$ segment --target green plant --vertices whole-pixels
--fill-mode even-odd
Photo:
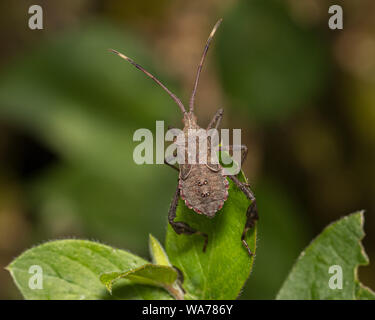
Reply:
[[[229,197],[215,219],[210,220],[203,216],[197,215],[180,200],[176,220],[184,220],[208,234],[209,241],[206,252],[202,252],[202,238],[198,235],[177,235],[170,226],[167,228],[166,253],[157,240],[150,235],[150,250],[153,264],[126,251],[115,249],[105,245],[84,240],[63,240],[49,242],[28,250],[15,260],[7,267],[21,292],[28,299],[172,299],[235,299],[249,276],[253,262],[239,240],[246,218],[246,210],[249,205],[249,200],[230,180]],[[43,271],[43,290],[31,289],[29,285],[30,277],[29,268],[34,265],[40,266]],[[251,250],[255,253],[256,227],[246,237]],[[184,280],[182,285],[174,265],[182,272]]]
[[[180,200],[177,218],[188,219],[193,226],[198,226],[208,234],[211,240],[204,254],[201,249],[201,238],[197,236],[176,235],[169,225],[166,240],[166,252],[156,238],[150,235],[149,246],[152,263],[128,252],[95,242],[83,240],[61,240],[48,242],[28,250],[18,257],[7,267],[20,291],[26,299],[218,299],[235,299],[249,276],[253,263],[253,258],[250,259],[238,239],[245,218],[244,213],[248,205],[248,199],[231,183],[229,198],[219,215],[212,221],[192,213]],[[278,294],[276,299],[375,299],[375,293],[360,283],[357,276],[357,266],[368,264],[368,259],[360,243],[364,235],[363,228],[363,212],[358,212],[343,218],[327,227],[301,254]],[[331,289],[328,284],[331,275],[328,271],[331,265],[339,265],[342,269],[344,280],[342,289]],[[31,289],[29,283],[32,276],[29,272],[32,265],[39,265],[43,271],[43,290]],[[251,248],[255,253],[256,227],[247,238]]]
[[[333,223],[324,229],[322,233],[301,253],[297,261],[289,274],[277,296],[277,299],[375,299],[375,295],[373,291],[359,283],[357,272],[360,265],[367,265],[369,261],[360,241],[364,236],[363,226],[364,220],[363,212],[358,212],[345,217]],[[338,266],[342,269],[343,282],[342,289],[332,290],[327,283],[332,276],[328,270],[333,266]]]
[[[36,206],[35,211],[45,233],[38,234],[38,239],[55,236],[58,222],[68,219],[68,227],[85,223],[81,231],[108,241],[129,243],[134,251],[141,252],[145,229],[155,234],[161,229],[166,212],[162,192],[153,192],[163,184],[166,196],[174,187],[175,179],[168,170],[153,166],[137,166],[131,161],[133,145],[128,140],[135,128],[152,126],[158,117],[174,123],[169,111],[173,103],[138,73],[122,72],[121,61],[108,58],[106,48],[113,46],[138,57],[165,79],[168,75],[152,68],[154,59],[134,35],[121,33],[103,24],[96,24],[64,34],[61,38],[51,37],[51,41],[22,57],[0,79],[1,120],[17,125],[58,155],[61,161],[53,164],[34,179],[28,187],[28,195]],[[79,240],[51,241],[26,251],[7,267],[24,297],[28,299],[166,299],[181,298],[180,285],[186,290],[184,299],[235,299],[252,270],[253,260],[248,257],[239,240],[245,220],[244,214],[249,203],[244,196],[231,186],[229,198],[223,209],[213,221],[192,213],[180,202],[176,220],[187,221],[194,227],[210,234],[209,245],[206,254],[202,253],[202,239],[198,236],[177,236],[168,228],[165,254],[156,240],[152,240],[152,263],[133,254],[94,242]],[[261,0],[235,10],[231,19],[252,24],[250,28],[228,22],[218,43],[218,55],[224,88],[234,96],[233,108],[241,108],[251,115],[251,119],[273,121],[280,118],[283,111],[287,115],[313,97],[327,69],[317,42],[313,41],[311,33],[302,33],[283,18],[281,9],[268,10]],[[360,284],[356,275],[357,266],[368,262],[359,244],[363,234],[361,212],[337,222],[329,227],[306,249],[277,295],[279,299],[356,299],[374,298],[373,292]],[[276,226],[262,233],[261,248],[268,242],[275,245],[269,247],[255,291],[258,295],[267,281],[273,284],[297,248],[290,245],[303,243],[300,233],[303,228],[295,219],[296,209],[289,205],[287,188],[277,188],[275,180],[261,177],[257,192],[260,201],[261,225]],[[329,265],[341,264],[346,281],[342,290],[328,290]],[[30,290],[31,265],[41,265],[44,275],[43,290]],[[255,251],[257,229],[248,238],[251,249]],[[293,44],[281,48],[275,41],[281,39]],[[184,276],[183,284],[175,269],[170,268],[170,264],[177,267]],[[267,42],[267,56],[260,50],[265,38]],[[276,30],[280,36],[275,38],[269,29]],[[274,268],[275,272],[263,267],[266,263]],[[312,48],[301,52],[294,48]],[[240,41],[251,36],[254,41]],[[268,27],[258,28],[259,22]],[[127,86],[132,86],[132,90],[123,90]],[[259,186],[265,184],[264,191]]]

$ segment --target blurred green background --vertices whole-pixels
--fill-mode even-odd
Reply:
[[[198,91],[196,110],[201,125],[205,127],[218,107],[225,109],[224,128],[242,128],[242,141],[249,146],[249,156],[243,167],[256,193],[260,214],[258,248],[254,270],[241,295],[242,299],[273,299],[300,251],[330,222],[359,209],[366,209],[366,237],[363,242],[373,265],[359,269],[364,284],[375,287],[375,50],[375,1],[279,0],[215,0],[103,1],[75,0],[63,1],[6,1],[1,1],[0,40],[2,48],[0,52],[0,299],[17,299],[21,298],[4,267],[25,249],[50,239],[72,237],[92,239],[126,249],[148,258],[147,241],[149,232],[163,241],[165,235],[168,209],[177,181],[176,172],[162,165],[137,166],[133,160],[133,132],[140,127],[155,130],[155,120],[165,120],[167,125],[181,127],[181,114],[171,99],[146,76],[106,50],[113,48],[125,53],[156,75],[186,103],[189,98],[198,62],[209,32],[219,17],[225,18],[210,49]],[[344,31],[328,29],[328,6],[341,3],[344,10]],[[44,11],[44,30],[28,29],[28,8],[33,4],[40,4]]]

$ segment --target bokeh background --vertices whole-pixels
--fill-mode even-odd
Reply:
[[[242,294],[243,299],[273,299],[299,253],[326,225],[342,216],[360,209],[366,209],[366,236],[364,244],[370,258],[375,261],[375,5],[373,0],[350,1],[306,0],[229,0],[90,1],[86,0],[52,1],[1,0],[0,40],[0,299],[17,299],[21,298],[4,267],[25,249],[50,239],[73,237],[91,239],[129,250],[148,259],[147,241],[149,232],[163,241],[166,231],[167,213],[177,180],[176,172],[162,165],[136,166],[133,161],[133,131],[139,128],[155,129],[155,120],[164,120],[172,126],[181,126],[181,114],[171,99],[143,74],[106,50],[113,48],[125,53],[155,74],[184,101],[188,101],[199,59],[209,32],[219,17],[224,19],[207,57],[198,91],[196,109],[201,125],[205,127],[218,107],[225,109],[224,128],[243,128],[242,140],[249,148],[249,156],[243,167],[257,195],[260,214],[258,249],[254,270]],[[332,31],[328,27],[328,6],[339,3],[344,8],[344,29]],[[28,7],[38,3],[44,10],[44,30],[28,29]],[[360,278],[366,284],[375,288],[375,264],[360,268]]]

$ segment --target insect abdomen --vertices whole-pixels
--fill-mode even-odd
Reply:
[[[199,214],[203,214],[211,218],[215,216],[216,212],[220,210],[228,197],[228,192],[229,184],[225,176],[222,175],[222,172],[215,172],[211,170],[204,164],[192,165],[190,173],[186,179],[182,179],[180,175],[179,184],[180,194],[186,205]]]

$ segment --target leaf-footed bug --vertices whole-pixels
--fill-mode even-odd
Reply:
[[[196,234],[201,235],[205,238],[203,249],[205,252],[208,241],[208,235],[200,231],[194,229],[186,223],[179,221],[175,222],[177,208],[179,197],[183,199],[188,207],[196,212],[209,218],[213,218],[216,214],[223,206],[228,197],[228,193],[229,183],[226,177],[229,177],[251,202],[247,210],[246,215],[247,219],[242,233],[241,240],[249,255],[253,255],[245,239],[248,230],[252,228],[258,219],[258,215],[255,197],[248,184],[243,183],[234,175],[226,175],[223,168],[220,164],[207,163],[203,164],[198,163],[196,164],[183,163],[178,166],[168,163],[165,159],[166,164],[179,171],[178,185],[169,209],[168,220],[176,233],[190,235]],[[143,72],[165,90],[178,105],[183,114],[183,124],[184,122],[183,134],[187,136],[190,129],[201,129],[197,123],[197,119],[194,113],[194,102],[201,71],[210,43],[214,35],[222,20],[221,18],[215,25],[208,38],[199,64],[193,89],[189,104],[189,111],[187,111],[180,99],[155,77],[131,59],[116,50],[110,49],[110,51],[116,54],[130,63]],[[209,124],[206,130],[217,129],[221,122],[223,115],[223,109],[219,109]],[[225,151],[233,150],[238,147],[242,152],[242,163],[245,159],[247,155],[247,147],[243,145],[234,146],[232,145],[227,147]],[[224,151],[225,147],[219,147],[219,150]],[[211,150],[211,145],[207,148]]]

